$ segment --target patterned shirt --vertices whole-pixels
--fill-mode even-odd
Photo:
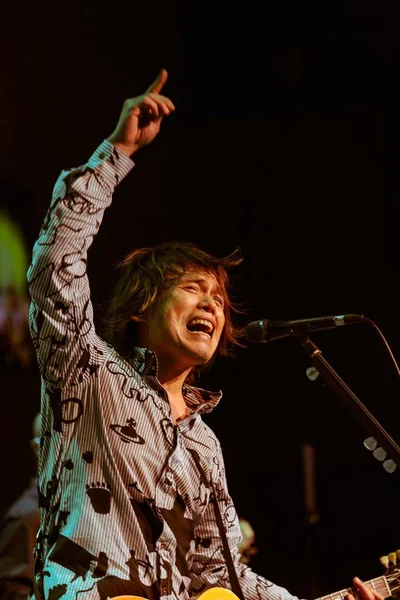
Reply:
[[[246,599],[287,600],[294,598],[289,592],[257,575],[239,561],[237,546],[241,536],[237,515],[228,491],[219,441],[200,416],[213,409],[222,395],[186,385],[183,391],[189,414],[174,424],[166,392],[157,379],[157,360],[154,353],[144,348],[134,348],[130,359],[125,359],[95,333],[87,272],[87,251],[101,223],[104,211],[110,205],[114,188],[134,166],[132,160],[104,140],[85,166],[61,174],[55,186],[52,202],[34,249],[28,275],[31,297],[30,328],[42,377],[42,426],[39,465],[39,504],[41,525],[36,562],[36,594],[47,600],[105,600],[116,595],[135,594],[152,600],[162,597],[184,600],[212,586],[231,587],[211,497],[217,498],[233,560]]]

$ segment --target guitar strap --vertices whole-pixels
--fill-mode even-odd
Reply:
[[[238,596],[239,600],[244,600],[244,597],[233,562],[223,523],[221,513],[218,504],[214,483],[212,481],[213,496],[212,501],[214,509],[215,515],[223,545],[223,552],[227,567],[231,585],[231,590]]]

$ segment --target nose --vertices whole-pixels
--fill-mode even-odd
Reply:
[[[199,307],[205,311],[215,313],[216,307],[217,306],[215,301],[212,297],[208,296],[204,296],[200,301],[199,303]]]

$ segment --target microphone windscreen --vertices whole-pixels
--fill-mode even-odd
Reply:
[[[263,321],[261,320],[259,321],[255,321],[248,324],[246,328],[246,336],[248,341],[254,343],[262,343],[264,340],[264,328]]]

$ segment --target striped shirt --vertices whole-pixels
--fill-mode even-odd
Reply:
[[[239,561],[237,546],[241,536],[236,511],[227,489],[223,458],[218,439],[202,419],[202,414],[211,411],[222,395],[186,385],[183,391],[189,413],[177,423],[173,422],[167,395],[157,378],[157,359],[153,352],[143,348],[135,348],[130,359],[123,358],[95,333],[87,272],[87,252],[101,223],[104,211],[110,205],[114,188],[131,170],[134,163],[105,140],[83,167],[62,172],[55,186],[51,205],[33,250],[33,259],[28,274],[31,297],[30,329],[42,378],[42,424],[39,466],[39,504],[41,527],[36,554],[36,594],[47,600],[97,600],[124,594],[135,594],[152,600],[162,597],[185,599],[213,586],[231,588],[212,502],[212,493],[217,498],[234,564],[246,599],[287,600],[294,598],[288,591],[257,575]]]

